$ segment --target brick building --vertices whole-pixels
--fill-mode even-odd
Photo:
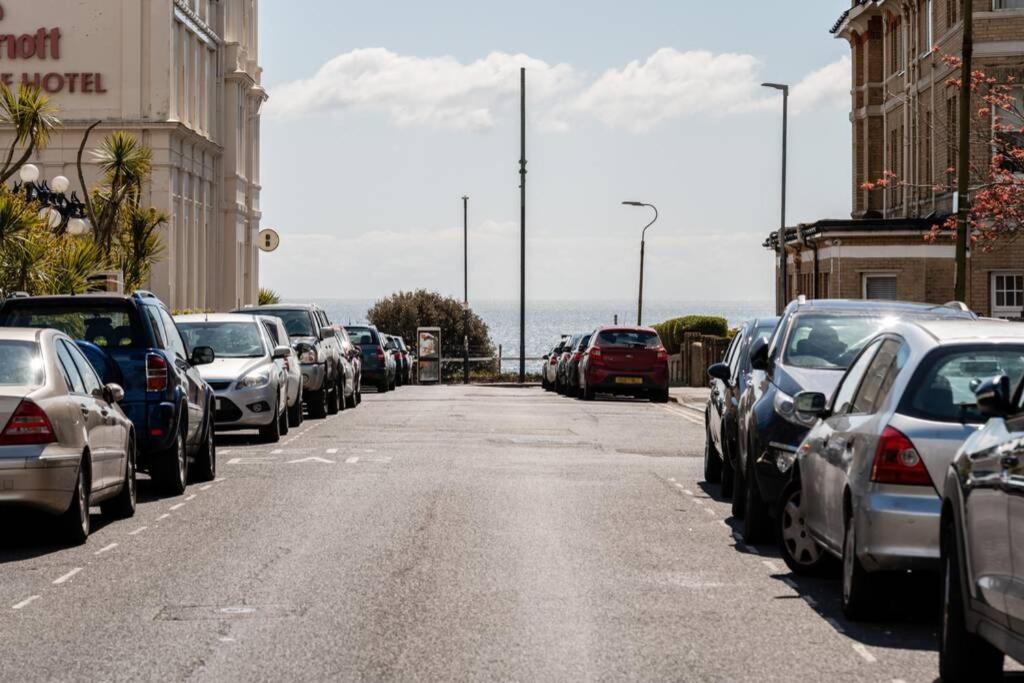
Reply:
[[[959,55],[962,43],[962,0],[854,0],[832,28],[833,34],[848,41],[852,50],[851,111],[853,173],[851,180],[851,219],[819,221],[787,230],[788,276],[784,294],[786,301],[800,294],[825,298],[889,298],[940,303],[953,299],[955,251],[951,236],[929,244],[924,237],[952,211],[952,194],[942,188],[950,184],[958,153],[958,90],[947,82],[958,75],[942,60],[945,55]],[[1024,309],[1024,240],[1000,241],[993,252],[972,251],[968,260],[968,306],[983,315],[1020,318]],[[1024,84],[1024,0],[975,0],[975,67],[1001,80],[1011,76]],[[889,170],[905,182],[874,190],[862,189],[863,183],[881,178]],[[981,162],[990,151],[980,142],[971,153]],[[772,234],[764,245],[778,251],[778,237]]]

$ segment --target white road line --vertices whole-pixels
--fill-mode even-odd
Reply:
[[[232,449],[220,449],[219,451],[220,455],[225,455],[232,452]]]
[[[163,514],[157,518],[157,521],[160,521],[169,517],[170,517],[170,514],[169,513],[165,513]]]
[[[277,455],[283,453],[283,449],[278,448],[271,451],[271,455]]]
[[[338,450],[337,448],[329,448],[331,449],[327,449],[326,452],[328,454],[335,454],[339,451]]]
[[[11,609],[16,610],[20,610],[41,597],[40,595],[33,595],[13,605]]]
[[[212,486],[212,484],[207,484],[199,488],[200,491],[205,491],[211,488]]]
[[[346,464],[355,464],[359,461],[359,457],[351,457],[345,460]]]
[[[694,495],[692,491],[688,489],[684,489],[684,493],[688,494],[686,495],[692,496]]]
[[[869,664],[877,662],[877,658],[869,652],[865,645],[858,643],[852,645],[853,650],[865,660]]]
[[[227,479],[223,477],[219,477],[214,480],[214,483],[218,483],[222,482],[226,480]]]
[[[105,553],[116,548],[119,544],[115,542],[102,548],[94,553],[94,555],[100,555]]]
[[[83,570],[82,566],[77,568],[73,569],[64,575],[51,582],[55,585],[60,585],[64,583],[73,577],[77,574]]]
[[[891,683],[907,683],[902,679],[893,679]]]
[[[185,503],[179,503],[174,505],[170,506],[169,510],[174,511],[179,509],[185,506]]]
[[[190,501],[196,498],[197,496],[197,494],[192,494],[185,498],[186,501]]]
[[[773,562],[769,560],[762,560],[763,564],[773,573],[778,573],[779,569],[777,565]]]
[[[128,535],[133,536],[138,534],[147,529],[148,529],[148,526],[143,526],[137,529],[136,529],[128,534]]]

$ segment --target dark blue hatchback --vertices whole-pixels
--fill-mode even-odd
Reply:
[[[105,294],[11,298],[0,304],[0,327],[58,328],[76,340],[105,382],[121,384],[126,396],[119,404],[134,425],[138,439],[138,468],[149,473],[164,492],[175,495],[183,492],[190,477],[194,480],[210,480],[216,476],[216,457],[213,436],[214,397],[211,388],[201,378],[196,366],[213,361],[213,350],[204,347],[188,350],[167,309],[156,296],[146,292],[139,292],[129,296]]]

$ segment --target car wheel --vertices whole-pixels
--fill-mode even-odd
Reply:
[[[650,400],[655,403],[668,403],[670,398],[669,389],[667,388],[652,391],[650,395]]]
[[[278,419],[280,424],[279,425],[279,431],[282,436],[287,435],[289,431],[287,404],[285,399],[285,408],[280,414]]]
[[[208,419],[208,423],[205,430],[205,436],[203,445],[194,462],[196,469],[192,474],[195,481],[212,481],[216,476],[216,455],[214,418],[211,413]]]
[[[718,483],[721,481],[722,467],[722,460],[713,443],[709,428],[706,424],[706,434],[704,460],[704,480],[709,483]]]
[[[336,389],[338,397],[338,402],[339,412],[345,410],[349,407],[349,403],[348,399],[345,395],[345,379],[342,377]]]
[[[827,556],[824,550],[811,536],[806,526],[802,502],[802,487],[800,481],[790,481],[782,495],[780,510],[778,517],[779,529],[780,549],[783,559],[792,572],[796,574],[813,576],[822,574],[827,562]]]
[[[61,535],[68,544],[75,545],[81,545],[87,541],[90,531],[89,505],[90,493],[85,473],[89,463],[87,455],[81,461],[75,487],[68,510],[63,513],[59,519]]]
[[[939,653],[940,678],[944,681],[999,680],[1002,676],[1005,655],[987,641],[967,629],[965,614],[965,600],[954,526],[947,522],[943,527],[942,564],[943,606]]]
[[[582,392],[584,400],[589,401],[593,401],[596,396],[596,392],[588,383],[584,382]]]
[[[757,544],[765,542],[768,538],[768,509],[761,496],[757,483],[753,460],[748,459],[744,476],[743,533],[746,544]]]
[[[183,494],[187,486],[188,468],[187,448],[185,442],[185,428],[178,428],[174,446],[162,454],[155,463],[156,479],[159,488],[166,495],[176,496]]]
[[[389,391],[394,391],[397,387],[397,379],[393,378],[389,386]]]
[[[744,515],[744,508],[746,496],[745,488],[746,484],[742,471],[731,467],[733,475],[733,494],[731,504],[731,511],[734,518],[738,520],[742,520]]]
[[[724,498],[731,498],[735,501],[734,489],[736,476],[734,468],[727,458],[722,456],[720,492]]]
[[[275,443],[279,441],[281,436],[280,427],[281,422],[277,414],[278,406],[275,405],[275,415],[268,426],[260,428],[259,432],[261,440],[266,443]]]
[[[136,451],[134,436],[130,436],[126,457],[125,474],[120,491],[116,497],[101,504],[101,512],[108,517],[118,519],[124,519],[134,516],[137,505],[136,472]]]
[[[336,382],[331,390],[325,389],[327,405],[327,415],[334,415],[338,413],[340,409],[339,406],[339,394]]]
[[[308,392],[306,400],[310,419],[321,419],[327,416],[327,412],[326,393],[324,389]]]
[[[300,426],[303,420],[303,413],[302,409],[303,397],[301,392],[294,405],[288,409],[288,421],[290,427],[296,427]]]
[[[852,621],[871,619],[876,609],[875,588],[877,583],[874,577],[863,568],[857,556],[857,549],[855,515],[849,514],[846,523],[842,560],[842,609],[845,616]]]

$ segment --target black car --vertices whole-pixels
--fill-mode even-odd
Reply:
[[[752,371],[750,360],[750,349],[755,340],[769,337],[779,323],[777,317],[750,320],[742,326],[728,349],[724,362],[713,365],[708,369],[711,390],[705,413],[706,439],[704,462],[704,478],[710,483],[720,483],[723,496],[732,497],[734,476],[738,461],[739,408],[741,395],[751,381]]]
[[[363,326],[346,326],[346,330],[354,343],[361,349],[362,359],[362,385],[374,385],[380,393],[395,389],[397,369],[395,361],[384,334],[380,333],[375,326],[371,325]]]
[[[106,294],[12,298],[0,304],[0,327],[57,328],[74,338],[105,383],[116,383],[123,387],[126,396],[118,403],[134,426],[138,445],[137,468],[150,474],[164,492],[174,495],[184,492],[188,480],[212,480],[216,474],[216,456],[214,440],[214,393],[200,375],[196,366],[213,362],[213,351],[208,346],[188,349],[168,310],[156,296],[147,292],[138,292],[130,296]]]
[[[830,399],[845,371],[863,348],[887,322],[894,318],[932,319],[943,318],[976,319],[975,315],[959,305],[935,305],[859,300],[807,300],[802,297],[788,305],[770,340],[760,338],[754,341],[749,351],[752,369],[764,374],[744,390],[741,402],[738,442],[741,461],[734,474],[733,514],[742,519],[744,539],[748,543],[758,543],[769,539],[770,517],[778,513],[777,504],[789,479],[797,450],[817,417],[795,410],[794,397],[803,390],[821,393]]]

